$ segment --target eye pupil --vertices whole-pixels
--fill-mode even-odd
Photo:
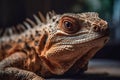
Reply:
[[[64,24],[66,28],[71,28],[72,27],[72,23],[71,23],[67,21],[65,21]]]

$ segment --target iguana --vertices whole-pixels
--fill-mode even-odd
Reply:
[[[108,25],[106,21],[100,18],[99,19],[98,13],[94,12],[76,13],[77,14],[71,13],[59,14],[55,14],[55,12],[49,12],[46,17],[46,21],[45,19],[39,11],[39,16],[35,15],[34,16],[34,22],[30,19],[25,19],[27,20],[22,23],[24,24],[19,24],[15,27],[10,28],[8,29],[4,32],[0,31],[1,36],[0,39],[0,80],[41,80],[47,77],[58,75],[71,74],[76,74],[74,73],[85,71],[89,60],[93,57],[98,50],[99,50],[108,42],[109,38],[109,30]]]

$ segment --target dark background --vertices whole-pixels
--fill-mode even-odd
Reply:
[[[89,12],[94,11],[99,13],[100,17],[108,21],[110,29],[111,29],[110,40],[108,44],[101,50],[96,54],[94,58],[101,58],[105,59],[118,60],[120,61],[120,0],[0,0],[0,29],[2,28],[6,29],[5,28],[15,25],[19,24],[17,23],[22,23],[25,19],[27,17],[32,18],[32,15],[37,12],[40,11],[45,15],[48,11],[54,10],[58,13],[73,12],[77,13],[80,12]]]

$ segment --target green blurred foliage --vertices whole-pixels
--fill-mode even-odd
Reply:
[[[73,6],[71,6],[71,10],[74,12],[86,12],[90,11],[88,12],[93,11],[91,12],[95,11],[93,12],[98,12],[102,18],[107,19],[105,20],[111,21],[112,19],[113,4],[113,0],[75,0],[75,2]]]

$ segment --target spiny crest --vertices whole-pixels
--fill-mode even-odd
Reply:
[[[35,15],[33,15],[35,21],[31,20],[30,18],[26,18],[25,22],[24,20],[22,24],[19,24],[15,26],[10,27],[12,28],[0,29],[0,37],[9,36],[10,36],[14,34],[19,34],[25,31],[35,27],[35,26],[40,25],[41,26],[43,24],[48,23],[51,18],[55,15],[57,14],[53,11],[50,11],[52,12],[48,12],[46,15],[46,19],[41,12],[38,12],[38,15],[33,14]]]
[[[52,11],[47,13],[46,16],[46,22],[49,23],[50,19],[57,14],[55,12],[54,10]]]

